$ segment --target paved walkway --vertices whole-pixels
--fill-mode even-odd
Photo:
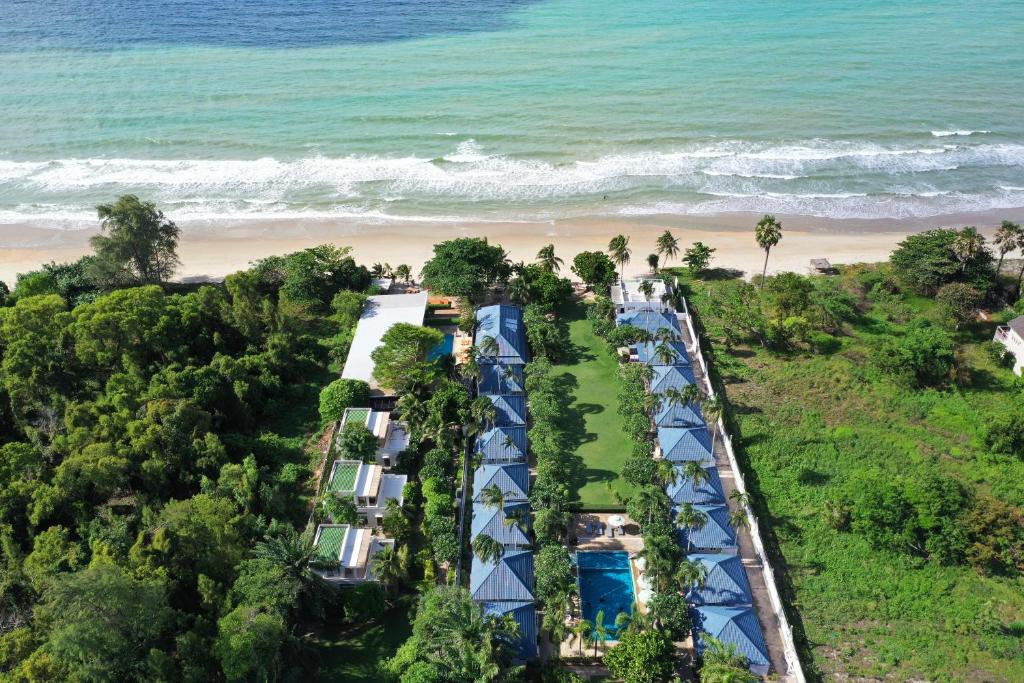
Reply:
[[[748,528],[738,528],[738,541],[739,551],[752,592],[753,601],[765,638],[773,670],[780,675],[787,670],[779,623],[771,604],[762,568],[762,563],[756,555]],[[722,434],[718,432],[714,450],[716,464],[730,511],[735,509],[735,503],[728,498],[736,488],[735,476],[722,440]],[[703,370],[694,357],[692,365],[698,384],[703,391],[705,386]],[[694,342],[684,321],[680,315],[683,339],[688,349],[692,350]]]

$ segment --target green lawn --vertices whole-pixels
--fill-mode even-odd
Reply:
[[[577,454],[582,460],[584,468],[579,494],[583,509],[623,508],[616,498],[615,493],[626,496],[632,493],[632,487],[620,478],[619,472],[632,447],[624,432],[623,418],[617,413],[619,384],[616,375],[618,363],[604,341],[593,333],[592,326],[585,316],[585,305],[579,304],[563,312],[559,317],[568,324],[571,341],[575,348],[574,354],[561,366],[572,379],[575,395],[570,418],[580,424]]]
[[[361,631],[340,633],[322,632],[315,645],[322,660],[318,680],[323,681],[345,681],[349,683],[377,683],[383,679],[377,669],[378,663],[394,655],[398,648],[411,634],[411,609],[414,603],[413,595],[399,600],[398,605],[384,614],[383,618]]]
[[[868,680],[997,681],[1024,680],[1024,591],[1019,578],[985,577],[969,566],[942,566],[905,553],[874,547],[859,533],[835,530],[827,521],[828,504],[841,499],[859,474],[867,472],[886,478],[913,478],[935,471],[975,490],[1017,505],[1024,503],[1024,461],[988,452],[981,434],[990,415],[1019,398],[1019,383],[1008,370],[996,367],[981,349],[994,324],[975,325],[957,335],[970,373],[962,385],[939,389],[911,389],[896,384],[872,369],[869,353],[874,340],[903,330],[872,309],[858,322],[847,327],[840,351],[831,355],[777,355],[747,344],[727,353],[720,342],[717,321],[708,314],[704,320],[712,337],[718,375],[724,380],[738,448],[768,546],[782,555],[775,563],[812,680]],[[692,303],[700,310],[709,311],[707,295],[718,282],[694,283]],[[932,302],[909,296],[903,302],[917,315],[931,315]]]

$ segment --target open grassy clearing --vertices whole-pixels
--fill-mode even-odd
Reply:
[[[557,367],[564,370],[575,390],[575,400],[571,408],[581,425],[577,454],[582,459],[585,469],[581,478],[579,494],[583,509],[599,509],[622,508],[615,495],[629,496],[633,489],[619,476],[622,464],[633,448],[625,434],[622,417],[617,412],[619,387],[617,377],[618,362],[603,340],[595,335],[583,304],[576,304],[560,312],[560,318],[568,324],[570,337],[574,350],[568,359]]]
[[[740,459],[745,465],[768,545],[782,554],[777,563],[785,598],[799,613],[794,623],[818,678],[843,678],[1012,681],[1024,679],[1024,583],[1019,579],[980,576],[971,566],[941,566],[908,554],[876,548],[856,533],[835,531],[827,522],[826,507],[843,496],[851,480],[867,472],[894,479],[932,470],[957,480],[974,490],[1016,505],[1024,504],[1024,464],[1017,458],[989,453],[981,436],[988,417],[1011,401],[1020,401],[1020,383],[1009,370],[997,367],[982,350],[995,324],[976,325],[958,333],[962,356],[971,370],[965,384],[946,389],[912,389],[901,386],[873,371],[870,360],[871,343],[885,335],[902,334],[903,326],[872,309],[847,329],[839,350],[831,355],[774,354],[756,346],[742,345],[727,353],[719,342],[712,349],[718,375],[724,382]],[[696,310],[705,312],[721,281],[693,281],[690,300]],[[910,296],[903,301],[913,316],[931,315],[931,301]],[[718,342],[713,316],[702,318],[713,341]]]
[[[415,601],[414,596],[405,596],[398,601],[397,605],[367,627],[360,630],[341,633],[322,632],[314,643],[321,660],[318,681],[345,681],[349,683],[376,683],[383,680],[377,664],[394,655],[400,646],[411,633],[412,623],[411,611]]]

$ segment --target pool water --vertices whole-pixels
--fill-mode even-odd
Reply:
[[[453,351],[454,341],[454,335],[445,333],[443,341],[428,352],[428,360],[434,360],[442,357],[451,355]]]
[[[617,640],[617,630],[614,624],[616,617],[620,612],[631,613],[635,600],[629,562],[628,553],[623,551],[590,551],[577,553],[579,576],[580,598],[583,618],[595,623],[599,611],[603,610],[603,620],[611,641]]]

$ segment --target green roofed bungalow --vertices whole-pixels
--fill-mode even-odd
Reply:
[[[375,536],[372,529],[352,527],[348,525],[323,524],[318,527],[314,540],[313,555],[311,559],[311,567],[320,577],[329,582],[337,584],[348,584],[376,580],[373,565],[373,558],[386,547],[394,547],[394,540]]]
[[[331,493],[340,494],[350,494],[354,493],[357,476],[362,463],[358,461],[348,460],[336,460],[333,465],[331,475],[329,480],[328,489]]]

